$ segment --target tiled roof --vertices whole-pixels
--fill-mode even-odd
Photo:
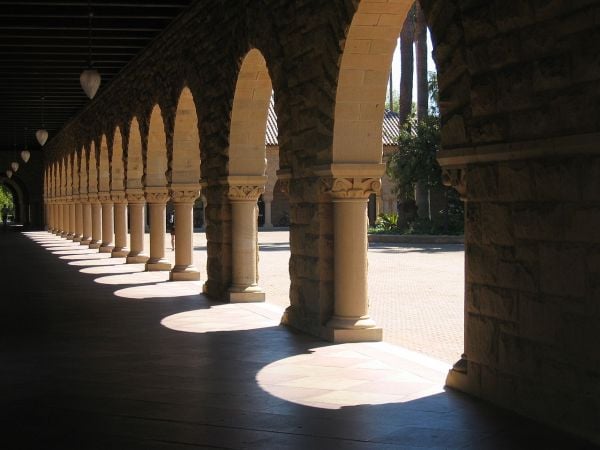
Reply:
[[[388,146],[397,144],[398,130],[398,124],[399,118],[398,113],[386,110],[384,114],[382,133],[382,144]],[[278,134],[277,117],[274,108],[274,101],[272,96],[271,98],[268,113],[266,135],[266,146],[278,146]]]

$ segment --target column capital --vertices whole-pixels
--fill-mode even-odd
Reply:
[[[366,178],[360,177],[341,177],[339,178],[322,178],[322,182],[324,186],[324,191],[334,200],[359,200],[367,199],[370,195],[379,191],[381,187],[381,182],[380,178],[374,178],[370,177]]]
[[[106,191],[103,191],[98,193],[98,198],[101,203],[112,203],[111,193]]]
[[[169,199],[169,193],[167,189],[163,187],[147,187],[145,190],[145,198],[148,203],[166,203]]]
[[[442,169],[442,182],[445,186],[454,188],[460,195],[461,200],[466,200],[467,188],[466,167],[449,167]]]
[[[127,201],[131,204],[145,204],[145,198],[144,191],[140,189],[126,189],[126,192],[125,190]]]
[[[229,200],[234,202],[238,201],[243,202],[253,202],[257,201],[260,196],[264,191],[264,185],[230,185],[228,191],[228,196]]]
[[[174,203],[194,203],[198,197],[200,193],[200,185],[176,184],[172,184],[170,187],[171,198]]]
[[[99,203],[99,197],[97,193],[88,193],[88,199],[89,203]]]
[[[113,203],[118,204],[125,204],[127,203],[127,199],[125,191],[114,191],[112,192],[111,193],[111,199]]]

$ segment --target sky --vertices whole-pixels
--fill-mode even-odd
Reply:
[[[392,64],[393,88],[395,91],[399,91],[400,77],[400,57],[399,46],[398,43],[394,52],[394,56]],[[428,59],[428,71],[436,71],[436,67],[431,55],[432,48],[431,37],[429,31],[427,33]],[[413,101],[416,102],[416,77],[413,80]],[[399,38],[398,41],[399,44]]]

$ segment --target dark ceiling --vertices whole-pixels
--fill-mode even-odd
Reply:
[[[88,39],[89,7],[92,11],[92,58],[94,66],[102,76],[101,92],[122,68],[194,0],[98,1],[93,2],[70,0],[62,1],[0,0],[0,150],[12,152],[15,140],[17,151],[23,148],[26,134],[29,149],[34,150],[40,148],[35,138],[35,132],[42,125],[42,97],[44,97],[44,123],[51,139],[69,119],[75,115],[89,101],[80,87],[79,75],[88,65]]]

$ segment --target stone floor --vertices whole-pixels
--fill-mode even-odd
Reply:
[[[211,302],[197,294],[200,282],[167,282],[164,274],[143,272],[141,265],[125,265],[122,260],[82,248],[44,232],[0,233],[0,271],[3,280],[0,343],[2,366],[0,373],[0,436],[2,449],[179,449],[204,448],[253,449],[411,449],[460,448],[479,449],[586,448],[583,444],[521,418],[506,413],[443,387],[447,364],[387,343],[332,345],[278,326],[280,308],[271,304],[230,305]]]

